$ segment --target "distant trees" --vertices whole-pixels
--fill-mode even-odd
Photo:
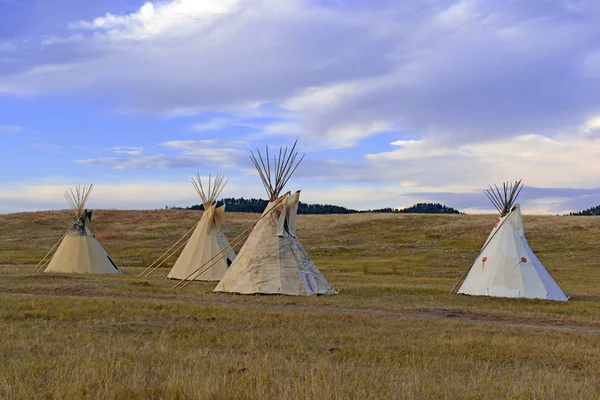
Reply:
[[[439,203],[419,203],[407,208],[401,209],[385,208],[366,211],[368,212],[379,213],[411,213],[434,214],[461,214],[461,212],[453,208],[443,205]]]
[[[439,203],[418,203],[410,207],[399,210],[398,212],[403,213],[413,213],[436,214],[461,214],[461,212],[453,208],[443,205]]]
[[[258,213],[262,213],[268,204],[268,200],[258,199],[247,199],[241,198],[237,199],[233,198],[225,198],[217,202],[217,206],[226,205],[227,212],[241,212]],[[202,210],[204,209],[203,205],[195,205],[189,208],[191,209],[196,210]]]
[[[600,205],[582,211],[569,213],[570,216],[595,216],[600,215]]]
[[[299,204],[298,211],[299,214],[347,214],[358,213],[359,211],[351,209],[346,208],[341,206],[322,204],[308,204],[300,202]]]
[[[225,204],[228,212],[238,212],[261,213],[264,211],[268,204],[267,200],[251,198],[252,199],[237,198],[224,198],[218,202],[218,206]],[[300,202],[298,209],[298,214],[343,214],[358,213],[359,211],[350,209],[340,206],[321,204],[308,204]],[[194,210],[203,210],[204,208],[202,204],[198,205],[194,205],[187,208]]]
[[[362,211],[357,210],[335,205],[321,204],[310,204],[299,202],[298,214],[349,214],[370,212],[373,213],[414,213],[437,214],[460,214],[459,210],[437,203],[419,203],[404,209],[400,209],[386,208]],[[218,202],[218,206],[225,204],[228,212],[237,212],[262,213],[268,204],[267,200],[251,198],[252,199],[236,198],[224,198]],[[204,210],[203,204],[198,204],[187,208],[193,210]]]

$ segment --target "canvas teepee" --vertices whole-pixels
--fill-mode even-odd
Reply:
[[[499,217],[492,231],[475,261],[472,265],[464,282],[458,292],[459,294],[480,295],[499,297],[531,298],[566,301],[567,297],[556,283],[530,248],[525,237],[522,217],[519,205],[515,203],[522,187],[521,180],[512,184],[506,182],[500,190],[497,186],[486,191],[487,196],[500,213]]]
[[[225,205],[216,207],[218,197],[226,183],[222,175],[217,175],[213,183],[209,175],[207,192],[205,191],[199,173],[192,182],[202,201],[205,210],[192,235],[167,277],[171,279],[210,281],[219,281],[235,258],[235,254],[221,229],[225,209]]]
[[[214,290],[216,292],[226,292],[246,294],[275,294],[298,295],[331,294],[337,293],[328,283],[302,246],[296,235],[296,215],[299,202],[300,191],[279,195],[303,158],[297,159],[298,154],[295,150],[296,142],[291,150],[281,148],[278,154],[271,160],[267,146],[265,158],[259,151],[256,157],[252,152],[250,157],[258,171],[269,197],[270,202],[232,264]]]
[[[92,185],[77,186],[74,191],[71,189],[65,192],[65,198],[73,209],[77,218],[64,237],[44,272],[61,273],[95,273],[120,274],[120,271],[102,247],[88,225],[91,222],[92,212],[84,209],[84,208],[92,189]]]

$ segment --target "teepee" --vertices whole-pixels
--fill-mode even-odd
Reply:
[[[525,237],[522,217],[519,205],[515,204],[522,187],[521,180],[514,183],[505,183],[501,190],[496,186],[485,191],[487,196],[500,213],[499,217],[480,253],[472,265],[464,282],[458,292],[460,294],[520,298],[532,298],[564,301],[568,299],[530,248]]]
[[[167,277],[170,279],[210,281],[219,281],[235,258],[235,254],[221,229],[225,210],[225,205],[216,208],[216,200],[226,184],[223,176],[217,175],[212,183],[210,175],[206,192],[198,173],[192,183],[201,198],[204,207],[204,211],[201,218],[188,242],[169,273]]]
[[[76,186],[75,191],[71,189],[65,192],[65,198],[74,211],[76,219],[65,235],[44,272],[61,273],[95,273],[120,274],[120,271],[99,243],[89,226],[92,216],[92,211],[88,211],[84,208],[92,189],[92,185]]]
[[[270,200],[265,210],[232,264],[214,290],[216,292],[226,292],[246,294],[274,294],[297,295],[334,294],[338,293],[332,288],[308,255],[296,235],[296,215],[299,203],[300,192],[280,194],[300,163],[303,157],[297,160],[296,142],[291,150],[280,148],[279,153],[271,160],[267,146],[265,158],[258,150],[258,157],[251,153],[250,157],[261,178]]]

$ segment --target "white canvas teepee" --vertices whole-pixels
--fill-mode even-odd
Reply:
[[[499,212],[500,216],[476,260],[471,267],[465,280],[458,292],[459,294],[480,295],[499,297],[530,298],[566,301],[568,299],[530,248],[525,237],[522,217],[519,205],[514,205],[523,184],[519,181],[512,184],[503,184],[503,190],[490,188],[486,193]]]
[[[72,226],[64,237],[44,272],[61,273],[95,273],[120,274],[120,271],[102,247],[88,225],[91,220],[92,212],[83,209],[92,189],[92,185],[85,186],[77,186],[74,191],[71,189],[65,192],[65,197],[75,212],[76,219]]]
[[[221,229],[225,209],[225,205],[216,207],[218,197],[226,183],[222,175],[217,175],[213,183],[209,175],[208,190],[205,192],[199,173],[192,182],[204,205],[204,211],[200,220],[189,240],[167,277],[171,279],[210,281],[219,281],[235,258],[235,254],[228,241]]]
[[[298,154],[295,150],[296,142],[289,153],[287,147],[280,149],[279,155],[270,160],[267,147],[265,159],[258,151],[258,158],[252,153],[250,157],[258,171],[270,198],[270,202],[231,266],[213,291],[247,294],[274,294],[297,295],[336,294],[337,292],[332,288],[308,255],[296,235],[296,215],[299,202],[300,192],[279,195],[303,158],[296,161]]]

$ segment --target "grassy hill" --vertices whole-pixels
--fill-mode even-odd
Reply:
[[[329,282],[341,291],[337,296],[299,298],[283,296],[243,296],[211,293],[214,283],[193,283],[182,290],[172,290],[174,283],[165,279],[168,268],[162,268],[150,278],[138,278],[139,273],[196,223],[202,212],[187,210],[134,211],[94,210],[93,230],[110,255],[125,273],[121,276],[84,276],[35,274],[30,271],[73,221],[71,211],[42,212],[0,215],[0,330],[3,336],[0,346],[0,398],[52,397],[57,398],[393,398],[598,398],[600,389],[600,218],[525,216],[525,228],[530,245],[564,291],[572,296],[569,303],[447,295],[451,288],[473,260],[497,218],[492,215],[429,215],[401,214],[299,215],[298,236]],[[226,213],[225,231],[230,240],[254,222],[256,214]]]

